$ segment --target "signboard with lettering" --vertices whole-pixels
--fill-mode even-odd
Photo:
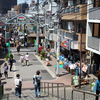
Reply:
[[[82,71],[87,72],[88,67],[89,66],[85,65],[82,67]]]
[[[26,17],[24,16],[18,16],[17,18],[17,22],[23,23],[21,22],[26,22]]]
[[[79,85],[79,83],[78,76],[73,76],[72,79],[74,87],[75,86]]]

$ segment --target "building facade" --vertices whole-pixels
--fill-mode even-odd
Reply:
[[[63,55],[74,57],[73,58],[76,62],[78,60],[80,55],[79,56],[80,49],[80,45],[82,45],[82,55],[82,60],[86,61],[86,51],[85,47],[86,41],[86,28],[87,12],[87,0],[63,0],[61,1],[62,5],[61,3],[62,7],[62,11],[61,26],[61,51],[64,51],[62,52],[67,53]],[[68,41],[69,46],[67,46],[66,41]],[[81,43],[81,33],[82,35],[82,44]],[[74,59],[75,58],[77,58],[78,56],[78,59]]]
[[[9,10],[15,5],[17,5],[17,0],[0,0],[0,13],[2,14],[6,14],[8,10]]]
[[[88,5],[89,5],[87,10],[88,10],[89,13],[87,13],[87,27],[86,42],[86,49],[90,51],[90,55],[89,53],[90,57],[90,62],[92,65],[91,69],[95,70],[92,72],[96,73],[99,69],[100,71],[100,16],[99,18],[100,14],[100,0],[88,0]]]

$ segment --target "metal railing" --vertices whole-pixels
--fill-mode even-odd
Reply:
[[[66,86],[62,83],[52,83],[46,82],[42,82],[41,85],[41,92],[44,92],[45,96],[47,93],[48,97],[50,94],[53,98],[54,96],[57,97],[58,100],[61,98],[64,100],[66,100]],[[60,88],[64,89],[63,90],[63,97],[60,96]],[[68,85],[67,87],[69,87]],[[50,92],[50,90],[51,90],[51,91]],[[58,94],[55,94],[56,93]]]
[[[79,86],[72,88],[69,86],[67,86],[62,83],[56,83],[42,82],[41,85],[41,92],[45,93],[43,94],[45,95],[55,97],[57,97],[57,100],[95,100],[96,96],[98,96],[100,99],[100,95],[97,95],[92,91],[91,90],[91,84],[93,81],[94,80],[89,80],[89,82],[81,86],[83,87],[79,88],[77,87]],[[85,85],[85,89],[84,87]],[[99,98],[98,100],[100,100]]]
[[[71,100],[74,100],[74,92],[82,93],[83,94],[83,98],[82,96],[81,100],[87,100],[86,97],[86,95],[90,96],[88,95],[93,96],[95,97],[91,99],[92,100],[92,99],[95,100],[96,96],[100,97],[100,95],[96,95],[96,94],[84,91],[75,89],[73,89],[71,95]],[[89,99],[88,98],[88,100],[89,100]],[[99,100],[99,99],[98,98],[98,100]]]

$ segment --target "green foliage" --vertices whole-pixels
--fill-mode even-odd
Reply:
[[[41,52],[42,57],[46,57],[46,52]]]
[[[6,56],[6,60],[7,62],[9,58],[9,54],[7,54]],[[10,56],[13,60],[13,54],[10,54]]]

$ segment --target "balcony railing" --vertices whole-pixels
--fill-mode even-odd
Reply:
[[[100,44],[100,39],[99,39],[95,37],[88,37],[88,47],[98,51],[100,51],[100,47],[99,44],[100,46],[99,42]]]
[[[67,13],[75,13],[80,12],[80,7],[73,7],[75,8],[68,7],[70,8],[66,8],[62,10],[62,14]]]
[[[100,7],[96,7],[89,9],[89,19],[99,19],[100,21]]]

